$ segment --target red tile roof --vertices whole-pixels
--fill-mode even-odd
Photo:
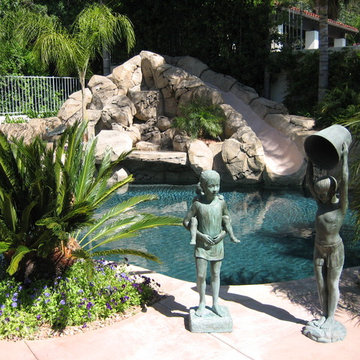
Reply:
[[[297,14],[300,14],[308,18],[312,18],[318,21],[319,21],[320,16],[314,13],[310,12],[306,10],[302,10],[296,7],[291,7],[290,10]],[[359,31],[358,29],[352,26],[345,24],[341,22],[330,19],[328,19],[328,23],[334,26],[336,26],[352,32],[358,33]]]

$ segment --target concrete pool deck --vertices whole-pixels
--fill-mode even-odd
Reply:
[[[344,341],[327,344],[317,343],[302,335],[301,330],[305,323],[312,319],[318,303],[315,280],[311,278],[291,282],[257,285],[221,286],[221,304],[228,308],[233,320],[233,331],[229,333],[216,333],[210,334],[192,333],[188,330],[187,319],[189,309],[197,304],[198,296],[194,283],[179,280],[138,268],[133,270],[150,277],[160,283],[164,298],[143,312],[106,327],[74,335],[42,340],[22,341],[14,342],[0,341],[0,360],[115,360],[119,359],[134,360],[140,359],[191,360],[201,359],[212,360],[223,359],[240,360],[323,359],[330,360],[334,359],[354,360],[360,358],[360,287],[356,285],[355,280],[360,267],[344,270],[341,279],[341,298],[336,317],[347,328],[347,335]],[[209,293],[207,303],[211,306],[211,297]]]

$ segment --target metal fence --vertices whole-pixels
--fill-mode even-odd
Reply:
[[[0,115],[17,115],[30,113],[35,114],[56,112],[69,95],[80,89],[80,84],[78,78],[66,77],[25,76],[0,76]]]

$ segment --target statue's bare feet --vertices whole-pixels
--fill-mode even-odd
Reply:
[[[200,303],[196,311],[195,310],[195,315],[199,317],[202,317],[204,313],[205,309],[205,304]]]
[[[196,240],[195,239],[191,239],[190,244],[191,245],[196,245]]]
[[[236,237],[232,237],[231,240],[233,243],[240,243],[240,239],[239,241]]]
[[[307,323],[309,324],[306,325],[318,327],[322,327],[322,326],[325,322],[326,321],[326,317],[322,316],[318,319],[315,319]]]
[[[220,306],[218,304],[214,304],[212,307],[212,311],[216,314],[221,317],[223,317],[223,313]]]
[[[333,327],[335,321],[333,317],[328,317],[325,321],[320,327],[325,330],[330,329]]]

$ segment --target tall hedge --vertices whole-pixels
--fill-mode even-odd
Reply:
[[[269,33],[272,7],[269,0],[180,0],[126,0],[122,4],[114,6],[114,10],[127,15],[133,23],[136,35],[136,45],[132,54],[136,54],[143,50],[149,50],[163,55],[178,56],[189,55],[199,59],[208,65],[215,71],[231,75],[247,85],[255,87],[260,92],[262,88],[265,64],[269,53]],[[113,57],[115,61],[120,62],[127,58],[126,54],[114,52]]]

